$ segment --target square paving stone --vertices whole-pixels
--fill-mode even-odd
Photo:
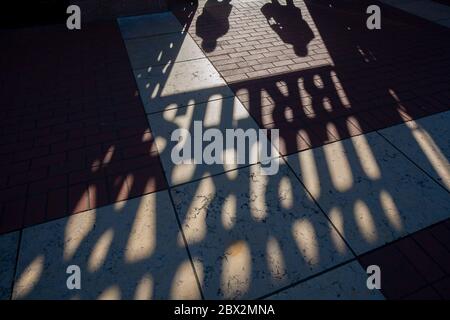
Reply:
[[[179,230],[175,215],[167,191],[163,191],[100,208],[25,229],[22,236],[13,299],[185,299],[195,299],[200,298],[198,286],[184,244],[178,241]],[[70,275],[65,270],[73,264],[80,268],[81,289],[69,290],[66,284]]]
[[[371,133],[336,142],[314,149],[303,151],[288,157],[288,161],[312,195],[353,249],[359,254],[375,248],[449,217],[450,213],[450,203],[448,193],[376,133]]]
[[[269,176],[261,175],[259,165],[252,166],[236,170],[177,187],[171,190],[176,209],[206,298],[234,299],[257,298],[343,262],[352,257],[351,253],[335,230],[306,193],[287,166],[281,166],[277,175]]]

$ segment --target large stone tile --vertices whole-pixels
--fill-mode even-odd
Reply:
[[[368,289],[366,283],[368,275],[357,261],[353,261],[340,267],[301,283],[298,285],[280,292],[272,296],[267,299],[280,300],[298,300],[302,299],[313,300],[383,300],[384,297],[379,290],[372,290]]]
[[[347,260],[352,256],[346,245],[306,193],[287,166],[282,166],[278,174],[273,176],[266,176],[259,173],[259,164],[212,177],[205,178],[197,182],[186,184],[172,189],[173,199],[206,298],[222,298],[229,299],[261,297],[278,289]]]
[[[162,13],[158,13],[146,15],[126,17],[117,19],[123,38],[125,39],[150,36],[178,32],[182,31],[182,27],[181,25],[173,14],[169,12]]]
[[[233,96],[232,92],[207,58],[175,63],[170,63],[164,66],[158,66],[141,69],[134,71],[141,98],[147,113],[157,112],[169,108],[174,108],[191,104],[204,102],[208,101],[212,98],[218,99]]]
[[[375,132],[332,143],[319,148],[303,151],[288,157],[288,161],[307,188],[355,251],[359,254],[387,243],[407,234],[423,228],[450,216],[450,203],[448,193]]]
[[[167,191],[162,191],[131,200],[122,202],[29,228],[23,231],[13,296],[14,299],[157,299],[200,298],[198,286],[183,242],[178,242],[179,230],[173,209]],[[69,265],[79,265],[81,272],[81,290],[69,290],[66,285],[67,278],[66,269]]]
[[[126,41],[126,46],[132,67],[135,69],[148,68],[149,66],[164,65],[171,63],[179,62],[196,59],[205,57],[204,55],[196,43],[192,40],[191,36],[185,33],[177,32],[177,33],[141,38],[131,39]]]
[[[450,121],[450,112],[444,112],[414,121],[410,121],[396,126],[381,130],[380,133],[411,159],[419,166],[438,181],[450,191],[450,165],[449,161],[450,157],[450,129],[449,125]]]
[[[260,131],[256,123],[241,103],[236,97],[217,100],[212,100],[208,102],[176,109],[170,109],[163,112],[149,115],[148,119],[153,133],[167,179],[171,186],[195,180],[200,178],[258,162],[261,158],[256,157],[259,149],[264,150],[264,141],[259,137],[266,137],[265,133]],[[205,162],[203,155],[208,149],[209,141],[202,142],[203,133],[210,129],[217,131],[221,136],[222,142],[218,141],[220,145],[217,160],[212,163]],[[243,133],[250,129],[255,133],[256,141],[250,142],[246,139],[243,144],[236,141],[231,147],[226,144],[232,140],[227,138],[227,129],[241,129]],[[192,161],[182,163],[174,158],[172,153],[177,155],[185,152],[175,151],[181,148],[178,142],[178,137],[174,135],[172,142],[172,136],[178,129],[186,130],[181,136],[190,155],[186,157]],[[271,158],[280,156],[273,146]],[[278,164],[273,162],[272,167],[275,171]],[[243,160],[238,162],[234,155]],[[210,139],[216,141],[214,137]],[[240,146],[245,148],[240,150]]]
[[[0,300],[5,300],[10,299],[16,261],[19,238],[20,232],[14,232],[6,234],[0,236]]]

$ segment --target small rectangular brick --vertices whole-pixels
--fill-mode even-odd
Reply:
[[[308,63],[304,62],[300,63],[295,63],[288,66],[290,70],[294,71],[306,69],[311,67],[310,66]]]
[[[431,228],[431,232],[434,237],[444,246],[450,251],[450,230],[446,227],[444,223],[439,223]]]
[[[235,74],[237,75],[226,76],[226,80],[228,83],[240,81],[248,79],[248,76],[245,74]]]
[[[242,52],[240,52],[242,51],[230,54],[228,55],[232,58],[243,57],[250,55],[250,53],[246,51]]]
[[[309,61],[308,63],[311,67],[315,67],[324,65],[328,65],[331,63],[327,60],[321,59],[323,60],[317,60]]]
[[[239,67],[238,65],[234,63],[229,63],[231,64],[227,64],[220,66],[220,71],[224,71],[228,70],[240,68]]]
[[[274,74],[286,72],[288,72],[291,70],[286,66],[280,66],[278,67],[270,68],[268,69],[269,73]]]
[[[272,63],[263,63],[261,64],[257,64],[253,66],[253,68],[256,72],[257,71],[265,69],[269,69],[274,67],[274,64]]]
[[[23,198],[25,198],[27,190],[27,186],[25,185],[20,185],[8,188],[2,190],[0,194],[0,202],[6,202],[15,200]]]
[[[292,60],[281,60],[283,61],[278,61],[274,62],[274,65],[279,67],[282,66],[286,66],[290,65],[294,63]]]
[[[254,69],[250,67],[245,67],[247,68],[233,69],[234,70],[221,71],[221,74],[225,77],[231,76],[239,74],[248,73],[254,71]]]

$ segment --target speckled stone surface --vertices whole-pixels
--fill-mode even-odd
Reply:
[[[294,300],[298,299],[317,300],[381,300],[385,298],[380,291],[375,289],[371,290],[368,289],[366,283],[368,276],[365,271],[357,261],[354,261],[337,268],[331,271],[318,276],[269,297],[266,299],[283,300]]]
[[[161,113],[149,115],[148,119],[153,132],[167,179],[170,185],[176,185],[194,180],[207,176],[258,162],[257,151],[259,146],[264,147],[260,135],[266,134],[259,131],[259,127],[237,98],[227,98],[196,105],[191,105],[184,108],[171,109]],[[206,164],[204,157],[194,163],[195,155],[203,155],[208,149],[209,141],[202,142],[203,133],[209,129],[219,130],[223,138],[219,150],[222,154],[214,163]],[[190,137],[190,146],[192,163],[175,163],[172,157],[172,153],[175,147],[180,148],[176,137],[172,140],[172,134],[178,129],[185,129],[189,131]],[[246,147],[243,152],[239,152],[240,144],[236,141],[233,147],[227,147],[227,139],[226,129],[243,129],[243,132],[253,128],[257,142],[251,144],[245,139]],[[243,163],[238,163],[232,155],[242,155]],[[195,144],[199,145],[196,140],[204,146],[196,153]],[[187,149],[189,135],[183,137]],[[274,146],[272,156],[280,156]],[[249,157],[251,153],[255,157]],[[226,158],[222,157],[226,153]]]
[[[450,112],[443,112],[424,118],[415,121],[411,121],[392,127],[381,130],[380,133],[392,143],[408,157],[450,191],[450,129]]]
[[[165,13],[160,13],[138,16],[134,16],[121,18],[117,19],[124,39],[149,36],[177,32],[183,30],[181,25],[173,14],[169,12],[163,12]]]
[[[190,35],[180,32],[168,34],[148,37],[131,39],[125,41],[126,46],[130,61],[133,69],[146,68],[150,66],[162,65],[196,59],[205,57],[204,55],[196,43],[192,39]]]
[[[210,100],[234,96],[233,92],[229,89],[224,80],[213,66],[208,59],[204,58],[191,61],[187,61],[168,64],[164,66],[158,66],[136,70],[134,72],[141,98],[147,113],[161,111],[170,108],[184,106],[195,103],[205,102]]]
[[[6,234],[0,236],[0,300],[5,300],[10,299],[16,261],[17,250],[19,239],[20,232],[14,232]]]
[[[23,233],[13,295],[14,299],[161,299],[193,299],[200,298],[198,286],[183,242],[177,241],[180,235],[174,212],[167,191],[163,191],[98,209],[94,211],[89,211],[26,229]],[[67,277],[66,268],[70,265],[79,265],[81,272],[81,290],[68,290],[66,284]]]
[[[347,247],[325,217],[307,195],[290,170],[284,164],[277,175],[265,176],[260,174],[258,164],[174,188],[171,192],[188,244],[206,298],[236,299],[241,298],[256,298],[269,294],[275,290],[347,260],[352,256]]]
[[[425,174],[380,136],[376,132],[329,144],[322,147],[297,153],[288,157],[288,161],[308,189],[353,249],[359,254],[375,248],[449,217],[450,213],[449,195],[443,188]]]

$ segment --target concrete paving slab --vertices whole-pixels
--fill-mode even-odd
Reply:
[[[200,298],[198,286],[184,244],[177,242],[179,231],[172,205],[167,191],[163,191],[97,209],[29,228],[23,231],[13,295],[13,299],[195,299]],[[70,275],[65,272],[70,265],[79,266],[81,274],[81,289],[69,290],[66,284]]]
[[[125,42],[130,60],[133,69],[147,68],[151,66],[162,65],[196,59],[205,57],[204,55],[196,43],[192,40],[191,36],[185,33],[178,32],[176,33],[140,38],[126,40]]]
[[[392,127],[378,131],[408,157],[413,160],[416,164],[450,191],[450,129],[448,124],[450,123],[450,112],[443,112],[424,118],[415,121],[411,121]]]
[[[287,166],[283,165],[277,175],[265,176],[260,174],[258,164],[221,175],[210,177],[171,189],[176,210],[179,216],[197,272],[206,298],[211,299],[218,298],[232,299],[257,298],[345,261],[353,256],[343,241],[301,186]]]
[[[204,102],[208,101],[212,98],[219,99],[232,96],[234,95],[220,75],[212,65],[207,58],[188,61],[141,69],[134,72],[143,104],[147,113],[151,113],[161,111],[167,108],[175,108],[191,104]]]
[[[376,132],[329,144],[319,148],[303,151],[288,157],[288,161],[312,195],[356,253],[360,254],[449,217],[450,213],[450,203],[448,193],[400,153],[379,135]]]
[[[6,234],[0,236],[0,300],[8,300],[11,296],[11,292],[13,281],[16,262],[17,252],[19,242],[20,232],[13,232]]]
[[[450,28],[450,18],[448,19],[438,20],[437,23],[448,28]]]
[[[301,283],[267,298],[270,300],[333,300],[384,300],[384,297],[379,290],[371,290],[367,288],[366,282],[368,276],[365,271],[357,261],[354,261],[323,274]]]
[[[163,112],[149,115],[148,119],[152,129],[167,179],[171,186],[199,179],[203,177],[224,172],[235,168],[257,163],[261,159],[257,157],[258,148],[264,148],[264,142],[261,137],[266,137],[265,133],[259,131],[259,127],[238,99],[231,97],[176,109],[170,109]],[[254,132],[255,141],[251,142],[247,139],[234,141],[227,138],[227,130],[242,129],[242,134]],[[219,148],[217,155],[213,162],[205,162],[205,153],[209,155],[208,146],[212,142],[218,142]],[[211,128],[220,135],[221,141],[211,136],[208,141],[203,142],[203,134]],[[171,136],[180,130],[188,130],[183,133],[184,145],[178,142],[179,137],[174,136],[173,141]],[[187,156],[186,160],[191,159],[190,163],[178,161],[173,156],[174,151],[176,155],[182,154]],[[280,157],[275,148],[271,148],[273,152],[269,157]],[[243,161],[239,162],[232,155],[241,156]],[[185,145],[186,151],[176,150],[176,148],[180,148]],[[240,151],[243,142],[246,146]],[[268,141],[266,146],[270,146]],[[211,154],[216,155],[216,151]],[[231,141],[232,145],[228,145]]]

